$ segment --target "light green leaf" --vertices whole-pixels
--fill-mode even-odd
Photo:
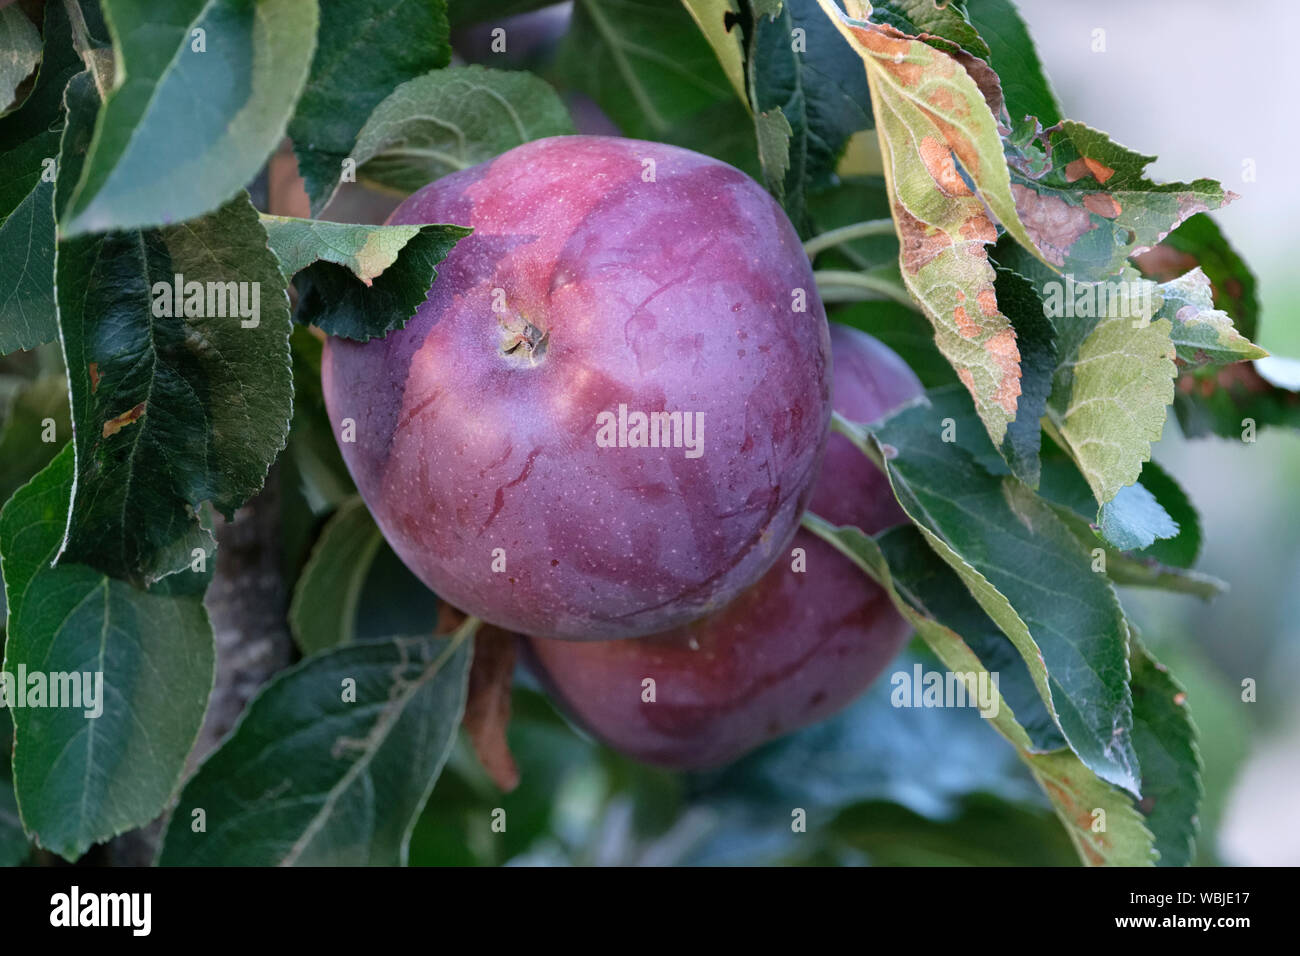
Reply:
[[[456,225],[359,225],[265,215],[260,217],[286,280],[297,275],[298,302],[294,317],[299,323],[316,325],[328,334],[364,341],[403,327],[426,297],[437,274],[436,266],[470,230]]]
[[[1168,406],[1173,400],[1175,368],[1170,322],[1164,318],[1149,323],[1121,314],[1101,318],[1073,356],[1065,357],[1058,368],[1048,406],[1048,417],[1060,433],[1089,484],[1099,505],[1107,504],[1125,486],[1137,480],[1144,462],[1150,458],[1150,445],[1161,437]]]
[[[446,5],[440,0],[332,0],[321,5],[321,20],[310,74],[289,128],[313,215],[318,215],[338,187],[343,165],[371,111],[401,83],[447,65],[450,59]]]
[[[212,211],[233,198],[254,176],[281,139],[308,74],[316,39],[317,0],[177,0],[162,4],[145,0],[102,0],[112,37],[117,79],[102,108],[77,186],[59,219],[64,236],[178,223]]]
[[[406,638],[342,647],[316,654],[279,675],[252,700],[229,737],[186,784],[163,840],[160,865],[328,866],[405,864],[411,830],[452,748],[465,703],[470,659],[469,627],[450,638]],[[192,810],[203,808],[209,823],[207,832],[194,832],[189,825]]]
[[[474,65],[435,71],[402,84],[375,108],[358,136],[352,155],[365,178],[407,194],[442,176],[476,165],[529,140],[573,133],[572,123],[562,101],[549,85],[530,73],[502,71]]]
[[[1150,491],[1139,482],[1120,488],[1114,497],[1101,507],[1098,519],[1100,534],[1117,548],[1124,551],[1145,549],[1157,540],[1172,538],[1179,534],[1179,526]]]
[[[713,49],[724,72],[739,99],[748,106],[740,25],[727,26],[727,15],[738,19],[739,9],[737,0],[682,0],[684,5]]]
[[[26,830],[43,846],[73,861],[93,844],[154,819],[165,809],[178,783],[201,724],[214,678],[214,638],[201,600],[211,573],[180,572],[145,593],[83,565],[50,566],[63,534],[73,482],[73,453],[69,446],[0,511],[0,547],[9,607],[9,628],[3,669],[12,675],[44,674],[52,691],[57,674],[92,674],[78,689],[98,688],[96,706],[24,706],[11,709],[15,725],[14,786]]]

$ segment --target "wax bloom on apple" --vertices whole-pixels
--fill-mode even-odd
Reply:
[[[582,643],[534,638],[523,639],[525,661],[555,702],[581,726],[616,749],[645,762],[676,768],[701,768],[727,763],[766,741],[830,716],[855,699],[884,669],[905,643],[910,628],[882,589],[837,550],[808,531],[799,530],[788,553],[758,583],[717,614],[664,633],[628,641]],[[847,418],[871,422],[922,394],[921,383],[901,359],[876,339],[844,326],[833,326],[834,408]],[[813,499],[813,510],[832,521],[874,533],[907,520],[882,473],[843,436],[833,434]]]
[[[324,394],[344,458],[376,522],[401,559],[435,592],[464,611],[517,632],[575,639],[625,638],[660,632],[720,609],[763,575],[787,548],[811,492],[828,433],[830,380],[828,330],[807,258],[784,212],[758,184],[725,163],[680,148],[620,138],[572,136],[530,142],[479,166],[440,179],[404,201],[390,223],[453,223],[474,228],[440,265],[430,296],[403,330],[366,344],[331,338],[323,362]]]

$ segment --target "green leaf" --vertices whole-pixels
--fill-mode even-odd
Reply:
[[[872,18],[913,35],[925,33],[928,41],[943,39],[982,59],[988,60],[989,49],[968,18],[962,0],[951,0],[942,4],[929,0],[885,0],[872,4]]]
[[[0,114],[12,107],[20,85],[36,68],[40,60],[42,46],[40,33],[21,8],[16,4],[0,9]]]
[[[375,108],[358,136],[352,155],[365,178],[407,194],[442,176],[476,165],[529,140],[573,133],[572,120],[552,87],[530,73],[502,71],[472,65],[436,71],[402,84]]]
[[[151,582],[188,565],[196,549],[212,551],[212,538],[198,523],[197,508],[207,500],[228,517],[261,487],[268,468],[286,441],[292,398],[288,348],[289,320],[284,278],[246,194],[212,214],[172,228],[79,237],[59,242],[57,266],[61,340],[70,384],[77,479],[61,557],[137,583]],[[65,198],[64,177],[76,178],[97,99],[88,73],[70,81],[56,206]],[[186,288],[204,292],[186,298]]]
[[[983,462],[1001,463],[995,451],[984,442],[960,390],[949,388],[930,391],[931,406],[913,406],[893,416],[869,433],[855,425],[844,430],[861,447],[874,447],[875,458],[884,461],[895,495],[937,553],[953,568],[979,604],[1016,646],[1073,750],[1101,778],[1136,793],[1137,763],[1129,737],[1132,716],[1126,656],[1127,629],[1118,601],[1107,579],[1091,570],[1088,554],[1047,503],[1010,475],[990,473]],[[943,440],[947,418],[958,442]],[[978,458],[960,444],[965,442],[980,448]]]
[[[6,501],[15,491],[49,463],[71,434],[66,380],[63,376],[50,374],[31,381],[18,392],[0,429],[0,503]]]
[[[1160,439],[1169,404],[1173,401],[1175,366],[1170,321],[1161,319],[1146,324],[1123,314],[1100,319],[1075,353],[1062,356],[1048,405],[1048,417],[1060,432],[1100,505],[1106,504],[1125,486],[1137,480],[1144,462],[1150,459],[1150,445]]]
[[[327,333],[365,342],[403,327],[426,297],[437,274],[436,268],[459,239],[473,231],[456,225],[359,225],[264,215],[260,217],[286,280],[296,274],[298,301],[294,317],[299,323],[316,325]]]
[[[1300,386],[1291,383],[1300,381],[1294,374],[1279,381],[1261,374],[1262,363],[1245,362],[1195,371],[1180,377],[1175,398],[1175,409],[1183,434],[1192,438],[1214,435],[1240,441],[1254,441],[1256,431],[1266,426],[1300,429]],[[1272,357],[1265,360],[1271,369],[1300,367],[1298,360]]]
[[[748,105],[745,78],[745,70],[740,27],[735,22],[739,17],[738,0],[682,0],[684,5],[713,49],[724,72],[739,99]]]
[[[280,674],[251,701],[229,737],[186,784],[163,840],[160,865],[405,865],[411,830],[450,752],[464,708],[471,652],[464,630],[452,638],[402,638],[338,648],[314,655]],[[191,813],[204,811],[208,829],[197,833],[191,826]]]
[[[1015,420],[1021,390],[1021,357],[1011,322],[1000,310],[985,246],[996,241],[997,231],[984,203],[1001,217],[1011,206],[1007,175],[996,123],[973,76],[991,77],[988,68],[960,62],[924,43],[877,25],[847,19],[829,0],[817,0],[823,10],[864,61],[891,205],[901,243],[900,266],[906,286],[935,327],[937,345],[968,389],[995,447],[1001,446],[1009,423]],[[954,154],[984,196],[984,202],[971,189],[956,168]]]
[[[103,105],[77,185],[59,219],[64,236],[178,223],[208,213],[236,197],[280,141],[308,74],[316,37],[317,7],[315,0],[262,0],[256,4],[232,0],[177,0],[164,4],[135,0],[102,0],[112,36],[117,82]]]
[[[1045,127],[1054,125],[1062,119],[1059,105],[1048,81],[1026,25],[1011,0],[968,0],[967,7],[969,19],[989,48],[989,63],[997,73],[1010,119],[1018,124],[1028,117],[1034,117]]]
[[[854,528],[834,528],[809,515],[804,524],[830,542],[885,588],[897,607],[951,672],[978,676],[996,666],[976,653],[963,627],[989,638],[990,630],[953,581],[945,581],[943,572],[914,573],[926,561],[907,539],[912,532],[896,528],[875,541]],[[1032,740],[1001,691],[990,722],[1011,744],[1046,793],[1082,859],[1088,865],[1150,865],[1153,857],[1153,838],[1126,794],[1099,778],[1070,750],[1036,752]],[[895,577],[896,565],[911,568],[905,581]],[[1098,810],[1105,811],[1106,829],[1094,827]],[[997,687],[1015,687],[1023,695],[1021,679],[1006,685],[1000,680]],[[982,641],[981,653],[991,653],[998,645]],[[890,540],[892,555],[887,559],[881,545]]]
[[[72,449],[68,446],[0,511],[0,543],[10,620],[3,669],[14,676],[44,674],[52,689],[57,674],[103,674],[96,706],[21,706],[10,710],[15,723],[14,785],[26,830],[42,845],[73,861],[90,846],[155,818],[165,809],[178,783],[201,724],[214,679],[214,638],[201,600],[211,574],[182,571],[146,593],[80,564],[50,565],[62,538],[74,478]]]
[[[786,0],[777,18],[755,17],[749,67],[760,153],[769,189],[782,200],[789,217],[798,226],[804,226],[806,191],[833,183],[835,168],[849,138],[857,131],[872,127],[867,82],[856,55],[812,0]],[[780,115],[786,122],[783,130],[788,149],[774,149],[772,116]],[[768,160],[775,153],[777,162]]]
[[[295,639],[305,655],[359,641],[389,638],[396,634],[432,632],[437,625],[438,599],[401,563],[383,538],[361,499],[355,496],[342,504],[327,522],[296,585],[289,612],[289,623]]]
[[[1115,496],[1101,507],[1098,519],[1099,529],[1103,538],[1122,551],[1138,550],[1149,547],[1158,539],[1169,539],[1178,535],[1180,528],[1151,492],[1139,482],[1119,488]]]
[[[1224,364],[1267,357],[1268,353],[1252,343],[1237,331],[1227,313],[1214,307],[1211,281],[1198,266],[1178,278],[1160,284],[1161,305],[1156,315],[1171,321],[1171,337],[1182,364],[1193,368]]]
[[[31,853],[31,844],[23,828],[13,788],[10,756],[12,752],[12,722],[7,708],[0,708],[0,867],[18,866],[24,862]],[[0,597],[0,613],[3,613],[3,601]]]
[[[308,79],[289,128],[313,215],[319,215],[339,184],[342,167],[371,111],[400,84],[447,65],[450,59],[446,6],[442,0],[333,0],[323,4],[315,54]]]
[[[1202,764],[1196,741],[1196,731],[1187,706],[1185,690],[1170,674],[1135,638],[1132,647],[1132,683],[1134,702],[1134,744],[1141,759],[1143,799],[1138,803],[1155,838],[1161,866],[1187,866],[1194,860],[1199,807],[1204,794],[1201,778]]]
[[[570,28],[557,55],[555,70],[558,80],[592,98],[627,136],[691,148],[727,159],[708,147],[711,136],[730,122],[715,117],[706,129],[698,127],[693,121],[719,106],[723,115],[741,119],[752,130],[750,115],[743,102],[737,100],[731,81],[684,6],[658,0],[576,0]]]
[[[58,333],[54,301],[55,229],[53,207],[53,174],[59,150],[63,90],[71,76],[83,68],[73,48],[66,7],[62,2],[45,3],[45,49],[34,88],[20,109],[0,119],[0,138],[4,151],[0,155],[0,291],[0,354],[32,348],[55,339]],[[85,4],[90,29],[103,28],[93,5]]]

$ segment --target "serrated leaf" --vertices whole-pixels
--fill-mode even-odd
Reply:
[[[1091,865],[1151,865],[1153,837],[1125,794],[1096,776],[1071,750],[1036,752],[1030,737],[1002,692],[997,695],[997,710],[988,720],[1013,746],[1049,798],[1084,863]],[[989,621],[965,599],[956,581],[944,581],[944,572],[933,567],[927,575],[909,574],[905,580],[894,575],[899,567],[927,563],[908,538],[915,533],[908,529],[894,529],[874,541],[854,528],[833,528],[815,518],[804,523],[833,544],[885,588],[899,609],[949,670],[958,673],[979,675],[995,666],[980,656],[998,647],[993,640],[983,644],[978,655],[968,641],[966,628],[975,633],[987,632]],[[1106,813],[1106,829],[1100,830],[1094,827],[1098,808]],[[997,687],[1021,687],[1020,680],[1004,685],[1001,679]],[[881,548],[889,540],[891,558]]]
[[[1008,424],[1015,420],[1021,388],[1021,358],[1012,324],[999,308],[994,288],[994,273],[984,246],[997,241],[996,227],[986,211],[985,200],[995,213],[1010,206],[1009,182],[997,128],[982,91],[964,63],[890,27],[847,19],[829,0],[817,2],[863,60],[871,94],[872,110],[885,159],[885,177],[901,244],[900,263],[904,282],[935,327],[936,343],[974,399],[979,415],[995,446],[1001,446]],[[985,198],[977,196],[957,168],[954,155]]]
[[[194,549],[212,550],[211,538],[198,524],[197,509],[206,500],[228,516],[260,488],[270,465],[286,440],[292,397],[288,347],[290,325],[284,279],[246,194],[211,214],[173,228],[73,238],[58,244],[57,271],[61,337],[71,391],[77,478],[60,560],[85,564],[112,576],[145,583],[189,565]],[[68,84],[68,119],[61,156],[61,176],[73,173],[94,111],[95,91],[85,72]],[[205,295],[177,315],[175,276],[185,284],[200,283]]]
[[[1142,800],[1138,803],[1154,836],[1160,866],[1187,866],[1194,860],[1195,839],[1199,830],[1198,813],[1204,791],[1201,779],[1202,765],[1196,741],[1197,734],[1186,702],[1187,692],[1135,637],[1131,650],[1134,705],[1134,742],[1142,763]]]
[[[1137,153],[1111,141],[1106,134],[1078,122],[1066,120],[1042,135],[1047,145],[1039,145],[1038,139],[1026,144],[1007,143],[1012,193],[1023,232],[1003,217],[1008,229],[1035,251],[1039,257],[1060,272],[1093,281],[1118,274],[1126,267],[1127,259],[1154,246],[1189,216],[1221,207],[1237,197],[1209,178],[1188,183],[1154,183],[1144,177],[1144,169],[1156,158]]]
[[[1268,353],[1252,343],[1237,331],[1227,313],[1214,307],[1212,289],[1209,279],[1198,266],[1179,277],[1158,285],[1161,304],[1155,315],[1171,321],[1171,337],[1181,363],[1192,368],[1224,364],[1267,357]]]
[[[741,32],[738,25],[734,25],[739,16],[738,0],[681,0],[714,51],[725,74],[739,99],[748,105],[745,80],[745,72]]]
[[[1015,645],[1073,750],[1101,778],[1136,793],[1137,763],[1131,744],[1131,698],[1127,687],[1126,624],[1111,584],[1091,569],[1088,554],[1043,500],[1010,475],[991,473],[982,462],[1002,463],[970,416],[962,391],[949,388],[929,391],[931,406],[914,406],[891,417],[870,432],[853,425],[845,431],[861,447],[873,446],[886,467],[895,495],[937,553],[953,568],[976,600]],[[946,419],[951,419],[958,441],[943,441]],[[979,459],[959,443],[982,445]]]
[[[375,108],[358,136],[352,155],[365,178],[407,194],[442,176],[474,166],[527,141],[574,132],[568,112],[551,86],[530,73],[501,71],[472,65],[436,71],[402,84]]]
[[[206,760],[184,788],[162,843],[159,865],[404,865],[412,827],[450,752],[464,708],[471,652],[464,633],[452,638],[400,638],[331,649],[308,658],[280,674],[253,699],[225,743]],[[209,822],[206,832],[194,832],[188,823],[194,809],[203,809]]]
[[[283,135],[311,65],[318,19],[316,0],[263,0],[255,4],[229,0],[177,0],[164,4],[138,0],[102,0],[112,37],[117,82],[104,103],[77,186],[59,217],[64,236],[172,224],[203,215],[230,201],[255,175]]]
[[[1179,533],[1179,526],[1150,491],[1138,481],[1119,489],[1113,498],[1101,507],[1098,517],[1099,531],[1104,538],[1117,548],[1124,551],[1145,549],[1157,540],[1173,538]]]
[[[769,189],[781,198],[791,220],[800,228],[804,227],[806,191],[832,184],[837,163],[851,135],[872,126],[866,77],[858,67],[858,57],[816,6],[815,0],[786,0],[775,19],[764,16],[755,17],[748,69],[758,127],[759,151]],[[773,150],[773,117],[780,115],[785,122],[786,149]]]
[[[400,84],[447,65],[450,59],[446,8],[442,0],[331,0],[321,6],[317,44],[308,78],[288,128],[314,216],[320,213],[339,184],[343,159],[347,158],[372,110]]]
[[[17,4],[0,9],[0,114],[15,106],[14,101],[20,85],[36,68],[40,60],[42,46],[40,32]]]
[[[1174,351],[1169,320],[1159,319],[1148,323],[1123,315],[1100,318],[1074,355],[1064,356],[1056,372],[1047,415],[1059,430],[1100,505],[1105,505],[1125,486],[1136,481],[1150,455],[1150,445],[1160,439],[1169,404],[1174,400]]]
[[[1237,329],[1248,338],[1254,338],[1258,328],[1259,309],[1256,280],[1250,269],[1228,242],[1215,221],[1207,214],[1198,214],[1190,217],[1151,249],[1135,257],[1134,262],[1144,275],[1158,282],[1172,280],[1199,266],[1212,282],[1214,308],[1222,309],[1231,317]]]
[[[884,0],[872,4],[872,18],[910,34],[927,34],[927,40],[943,39],[986,61],[990,54],[989,49],[968,18],[962,0],[953,0],[940,4],[930,0]]]
[[[14,784],[25,827],[41,845],[73,861],[92,844],[152,820],[164,810],[180,780],[186,758],[197,737],[213,682],[214,652],[212,632],[201,600],[211,573],[180,572],[145,593],[83,565],[66,563],[50,567],[62,536],[74,479],[72,450],[68,446],[33,481],[17,492],[0,514],[0,544],[9,608],[9,624],[4,667],[11,675],[45,673],[52,689],[55,674],[102,674],[95,717],[88,717],[87,706],[16,707],[10,711],[15,723]]]
[[[315,325],[327,333],[364,342],[403,327],[428,294],[440,263],[459,239],[473,231],[456,225],[363,225],[262,215],[261,220],[286,280],[295,276],[299,297],[294,317],[299,323]]]
[[[1043,68],[1026,25],[1011,0],[968,0],[967,10],[970,21],[988,47],[990,64],[998,74],[1010,120],[1018,124],[1028,117],[1035,117],[1045,128],[1061,121],[1060,108]]]

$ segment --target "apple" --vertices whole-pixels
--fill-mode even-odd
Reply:
[[[776,564],[758,583],[717,614],[658,635],[625,641],[579,643],[537,638],[523,638],[524,659],[554,701],[581,726],[617,750],[645,762],[679,769],[709,767],[729,762],[767,741],[832,715],[856,698],[883,670],[905,643],[910,629],[882,589],[839,552],[808,531],[800,530],[792,544],[804,553],[801,571],[796,550]],[[832,327],[835,409],[853,420],[872,421],[923,393],[920,382],[900,358],[878,341],[854,329],[836,325]],[[855,524],[872,534],[906,520],[881,472],[842,436],[833,435],[813,500],[831,521]]]
[[[807,258],[787,217],[761,186],[725,163],[680,148],[620,138],[568,136],[530,142],[476,167],[440,179],[406,199],[389,220],[393,223],[450,222],[474,228],[440,265],[431,293],[405,328],[377,341],[329,340],[321,369],[327,406],[345,462],[380,529],[406,565],[446,601],[493,624],[515,632],[574,639],[626,638],[665,631],[723,607],[762,576],[785,550],[807,503],[826,442],[830,409],[829,331]]]

